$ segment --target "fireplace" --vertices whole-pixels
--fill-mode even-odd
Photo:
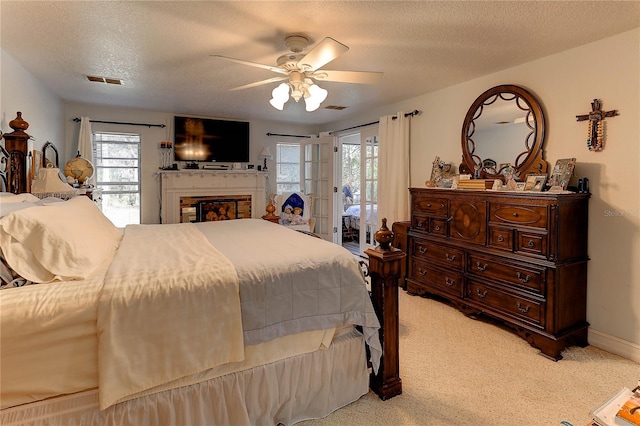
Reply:
[[[230,219],[251,218],[261,218],[265,213],[267,194],[267,184],[266,173],[253,170],[227,170],[223,171],[207,170],[164,170],[159,172],[161,188],[161,223],[195,222],[219,219],[221,215]]]

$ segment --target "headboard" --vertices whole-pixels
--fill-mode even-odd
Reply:
[[[0,146],[0,192],[8,192],[8,180],[9,158],[9,154],[4,147]]]

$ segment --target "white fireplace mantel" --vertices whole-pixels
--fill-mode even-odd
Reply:
[[[180,197],[232,196],[251,195],[251,210],[252,218],[261,218],[266,212],[266,201],[268,197],[266,190],[267,173],[254,170],[188,170],[167,170],[159,171],[161,183],[161,219],[163,224],[180,223]]]

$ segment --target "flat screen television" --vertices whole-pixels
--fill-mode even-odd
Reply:
[[[176,161],[197,162],[249,162],[249,122],[198,118],[175,116],[174,125],[174,157]]]

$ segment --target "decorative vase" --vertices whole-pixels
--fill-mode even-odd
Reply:
[[[388,229],[387,224],[387,219],[382,217],[382,226],[374,235],[375,240],[379,243],[380,249],[386,251],[390,250],[390,245],[393,239],[393,235],[392,231]]]

